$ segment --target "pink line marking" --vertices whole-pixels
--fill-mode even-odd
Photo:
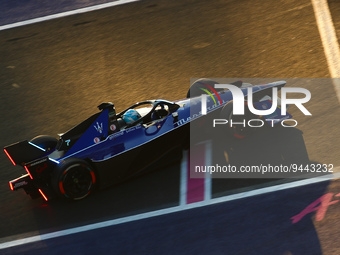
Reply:
[[[315,216],[316,221],[320,221],[324,218],[328,208],[328,206],[336,203],[340,201],[338,200],[331,201],[334,194],[335,193],[327,193],[313,202],[302,211],[298,214],[292,217],[291,218],[293,224],[298,222],[306,215],[312,212],[317,211],[316,214],[316,218]]]
[[[205,151],[206,149],[204,144],[200,144],[190,149],[189,153],[190,155],[188,160],[187,169],[187,177],[188,175],[187,182],[187,204],[198,202],[204,200],[205,180],[205,173],[201,173],[197,174],[197,173],[194,175],[202,178],[191,178],[190,175],[190,170],[195,171],[195,166],[204,166],[205,164]]]

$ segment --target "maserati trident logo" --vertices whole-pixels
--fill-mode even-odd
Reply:
[[[100,135],[103,131],[103,123],[100,123],[100,125],[97,121],[96,124],[94,127],[98,133],[99,131]]]

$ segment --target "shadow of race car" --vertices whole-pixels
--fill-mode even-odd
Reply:
[[[22,189],[33,198],[43,197],[46,201],[57,197],[63,197],[73,200],[78,200],[86,197],[97,188],[104,188],[116,184],[143,172],[153,163],[175,150],[182,152],[182,147],[187,147],[190,136],[190,124],[204,120],[207,124],[211,118],[221,116],[227,119],[233,118],[232,104],[233,94],[228,90],[214,88],[215,81],[205,79],[200,79],[193,84],[187,94],[187,98],[173,102],[159,99],[140,102],[133,105],[117,114],[113,103],[103,103],[98,106],[99,111],[65,133],[59,135],[59,139],[44,135],[36,137],[29,141],[25,140],[5,147],[4,151],[14,165],[18,165],[26,170],[26,174],[9,182],[11,190]],[[270,106],[271,88],[276,87],[280,88],[286,84],[282,81],[254,86],[237,81],[231,84],[241,89],[243,93],[247,96],[247,87],[252,86],[253,100],[259,107]],[[244,127],[232,127],[226,124],[226,133],[237,138],[242,138],[248,135],[248,129]],[[202,114],[202,94],[208,94],[212,97],[206,101],[207,107],[207,114]],[[278,120],[290,118],[289,114],[282,116],[278,114],[270,117]],[[245,118],[249,117],[246,112]]]

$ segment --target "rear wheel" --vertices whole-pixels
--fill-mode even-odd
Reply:
[[[55,189],[58,194],[72,200],[78,200],[82,199],[86,197],[93,191],[95,187],[96,181],[95,173],[92,167],[85,161],[80,159],[73,158],[69,158],[60,163],[60,164],[55,170],[54,176],[53,180]]]

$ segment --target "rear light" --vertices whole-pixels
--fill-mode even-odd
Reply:
[[[29,175],[32,180],[33,178],[27,167],[28,166],[24,166],[24,167],[26,171]]]
[[[14,188],[12,183],[10,181],[9,184],[10,188],[13,192],[14,190]]]
[[[44,193],[43,193],[41,189],[38,189],[38,190],[41,194],[45,200],[46,201],[48,201],[48,199]]]
[[[4,151],[14,166],[15,164],[16,166],[16,164],[10,155],[5,148]]]

